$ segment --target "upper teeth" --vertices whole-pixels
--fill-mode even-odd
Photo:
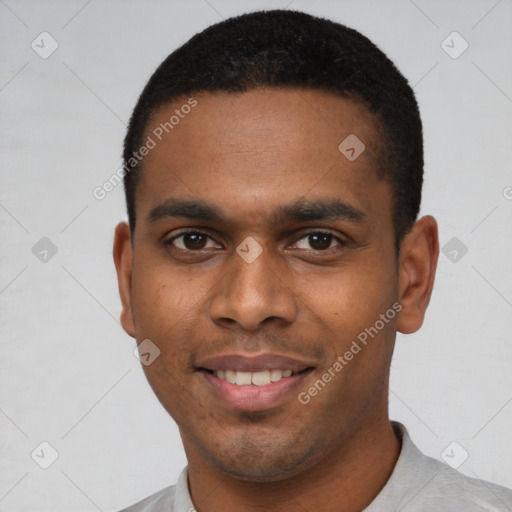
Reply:
[[[293,373],[291,369],[273,369],[271,370],[267,370],[256,372],[249,372],[230,370],[215,370],[214,375],[221,379],[240,386],[254,385],[259,386],[266,385],[280,380],[286,377],[290,377]]]

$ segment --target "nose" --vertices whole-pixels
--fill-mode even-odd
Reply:
[[[297,298],[286,281],[286,276],[275,257],[271,255],[268,249],[264,249],[262,253],[253,261],[249,262],[243,259],[238,253],[234,252],[225,263],[227,267],[210,303],[210,316],[213,322],[224,327],[237,327],[247,331],[256,331],[265,323],[275,322],[287,326],[295,320],[297,313]]]

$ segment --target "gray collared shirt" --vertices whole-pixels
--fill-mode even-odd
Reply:
[[[412,441],[405,427],[397,422],[392,422],[395,433],[402,439],[402,449],[390,479],[372,502],[363,512],[431,512],[435,511],[452,512],[512,512],[512,490],[490,483],[464,476],[446,464],[422,454]],[[186,466],[179,476],[177,484],[164,489],[120,512],[196,512],[188,488],[188,474]]]

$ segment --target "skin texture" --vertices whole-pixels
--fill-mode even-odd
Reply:
[[[189,489],[198,512],[322,510],[326,511],[359,511],[371,502],[387,482],[401,449],[388,420],[388,373],[397,330],[408,334],[420,328],[432,290],[439,248],[436,220],[429,216],[419,219],[402,242],[399,257],[395,254],[391,188],[376,175],[383,157],[374,119],[359,103],[314,90],[264,88],[238,94],[204,93],[193,95],[199,104],[145,157],[143,172],[137,193],[136,225],[132,241],[127,223],[120,223],[115,231],[114,254],[122,303],[121,325],[139,343],[148,338],[162,351],[158,359],[144,369],[149,382],[164,407],[178,424],[189,464]],[[235,410],[217,400],[196,365],[203,358],[236,352],[256,354],[269,352],[301,358],[314,367],[296,392],[269,409],[254,411]],[[309,389],[361,333],[398,301],[403,309],[307,404],[301,404],[296,394]],[[279,220],[279,207],[298,200],[308,201],[338,199],[363,213],[363,219],[317,220]],[[149,212],[170,198],[202,200],[217,206],[225,220],[221,222],[169,217],[150,223]],[[352,132],[367,146],[357,160],[349,161],[337,147]],[[235,250],[250,235],[264,249],[259,258],[248,264]],[[189,99],[183,98],[159,109],[152,118],[148,134]],[[185,228],[199,230],[209,237],[175,239]],[[331,232],[333,238],[312,237],[318,230]]]

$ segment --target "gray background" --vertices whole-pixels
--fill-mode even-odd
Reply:
[[[135,343],[119,326],[120,303],[111,252],[114,225],[125,217],[122,186],[118,186],[100,202],[91,193],[118,169],[126,123],[143,85],[165,56],[199,30],[231,15],[262,8],[286,7],[287,2],[218,0],[162,1],[0,1],[1,60],[0,87],[2,145],[0,203],[1,250],[0,255],[1,356],[0,369],[0,511],[114,511],[173,483],[186,462],[176,426],[153,396],[134,353]],[[510,266],[512,247],[512,142],[512,4],[510,0],[450,1],[294,1],[288,7],[328,17],[362,31],[389,55],[415,88],[424,121],[426,152],[426,179],[422,214],[432,213],[440,223],[441,254],[434,294],[424,327],[416,334],[398,338],[391,379],[391,417],[406,423],[415,442],[429,455],[441,459],[443,453],[459,465],[463,473],[512,487],[512,342],[512,288]],[[52,451],[40,442],[48,442],[59,456],[47,470],[39,467],[50,462]],[[45,30],[59,45],[45,60],[39,54],[52,48]],[[457,31],[470,47],[459,56],[465,42],[452,32]]]

